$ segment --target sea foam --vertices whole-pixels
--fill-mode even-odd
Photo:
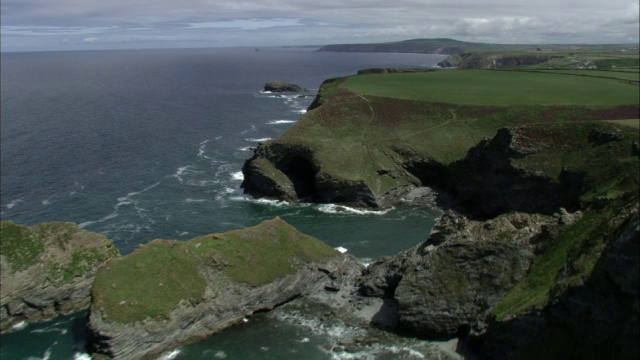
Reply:
[[[287,124],[296,123],[296,121],[294,120],[275,120],[267,122],[268,125],[272,125]]]
[[[256,138],[258,139],[253,138],[249,138],[245,139],[246,141],[253,142],[262,142],[267,141],[273,139],[268,137],[266,138]]]
[[[395,208],[391,208],[383,210],[374,210],[360,209],[352,208],[347,206],[334,204],[324,204],[317,207],[320,212],[331,214],[345,214],[368,215],[384,215],[393,210]]]

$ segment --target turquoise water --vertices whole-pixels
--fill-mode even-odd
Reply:
[[[262,49],[206,49],[2,54],[0,218],[28,225],[46,221],[73,221],[88,230],[103,233],[113,240],[124,255],[154,238],[186,240],[200,235],[247,227],[277,216],[334,247],[341,246],[364,262],[408,248],[424,240],[439,213],[430,210],[399,207],[387,211],[367,212],[315,204],[293,204],[252,199],[240,190],[242,164],[259,141],[280,136],[303,115],[323,79],[352,74],[362,68],[387,66],[400,67],[429,67],[441,60],[442,56],[407,54],[365,54],[315,53],[305,49]],[[308,338],[309,342],[300,342],[298,351],[308,358],[327,358],[327,352],[315,345],[315,336],[325,340],[327,335],[265,315],[263,319],[183,349],[178,358],[205,358],[220,340],[226,344],[218,350],[230,358],[269,358],[287,358],[294,338]],[[21,330],[0,336],[1,359],[67,359],[82,353],[84,315],[80,314],[40,324],[31,324]],[[277,79],[295,83],[311,90],[304,97],[282,96],[260,92],[263,83]],[[283,334],[295,334],[279,345],[273,336],[259,341],[262,333],[278,325]],[[247,339],[261,347],[248,348]]]

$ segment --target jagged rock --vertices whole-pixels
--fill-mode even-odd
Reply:
[[[112,242],[102,235],[86,231],[71,223],[44,223],[30,227],[15,224],[9,221],[2,221],[1,228],[2,252],[0,257],[0,329],[4,331],[9,330],[16,322],[41,320],[53,317],[61,313],[68,313],[88,308],[90,300],[90,289],[98,268],[120,254]]]
[[[397,256],[384,258],[368,267],[361,282],[361,292],[367,296],[392,297],[398,302],[398,325],[401,330],[414,333],[420,336],[451,337],[465,331],[478,319],[485,317],[485,312],[493,306],[523,277],[535,255],[532,241],[542,233],[544,226],[557,226],[558,220],[550,216],[515,213],[508,214],[486,221],[474,221],[449,211],[443,215],[426,242]]]
[[[616,207],[616,214],[611,218],[603,218],[604,223],[596,224],[599,229],[598,236],[590,242],[604,241],[604,246],[598,247],[593,268],[586,277],[575,272],[573,262],[579,261],[576,255],[572,256],[556,280],[549,303],[541,310],[530,311],[499,321],[494,319],[486,327],[471,339],[477,343],[479,357],[488,359],[505,358],[521,358],[530,355],[529,349],[537,349],[536,356],[547,357],[562,354],[577,358],[602,358],[631,359],[636,357],[640,350],[638,339],[640,335],[640,291],[638,287],[640,280],[640,225],[638,215],[638,202]]]
[[[264,91],[279,92],[301,92],[305,91],[303,88],[295,84],[288,83],[281,81],[271,81],[267,82],[264,86]]]
[[[566,186],[549,174],[518,165],[517,161],[553,147],[544,137],[533,137],[527,134],[527,127],[500,129],[493,138],[484,140],[470,150],[464,158],[451,164],[449,168],[449,180],[452,185],[450,192],[455,193],[454,201],[458,209],[476,218],[488,218],[511,211],[521,211],[531,213],[542,213],[551,214],[561,206],[573,210],[577,208],[578,191],[569,191]]]
[[[339,253],[318,240],[300,233],[281,219],[277,218],[247,229],[201,237],[185,242],[155,241],[105,268],[98,274],[94,285],[89,327],[91,332],[89,347],[93,355],[122,359],[154,358],[163,352],[216,333],[251,316],[254,312],[268,310],[302,295],[328,306],[339,306],[347,301],[342,296],[353,289],[353,279],[359,275],[363,267],[351,256]],[[324,291],[326,282],[331,282],[335,290],[331,292]],[[145,280],[131,283],[131,277]],[[330,279],[329,274],[337,274],[335,279]]]

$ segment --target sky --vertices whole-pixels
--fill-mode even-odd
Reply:
[[[0,5],[0,47],[3,52],[15,51],[215,47],[248,46],[252,47],[312,45],[398,41],[417,38],[437,38],[444,37],[473,42],[534,44],[565,43],[639,43],[639,0],[144,0],[1,0]]]

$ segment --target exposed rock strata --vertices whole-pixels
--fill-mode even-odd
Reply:
[[[397,185],[384,193],[380,193],[363,181],[342,179],[323,169],[327,165],[317,160],[313,149],[301,143],[289,142],[272,142],[260,145],[243,167],[244,179],[243,186],[246,192],[258,197],[270,197],[288,201],[307,200],[320,202],[341,203],[373,207],[387,207],[399,202],[414,188],[422,186],[435,187],[451,195],[456,207],[474,217],[489,218],[510,211],[536,212],[551,214],[560,207],[576,208],[576,198],[581,190],[574,183],[580,181],[580,175],[573,176],[568,172],[562,175],[565,182],[549,174],[518,165],[516,161],[551,149],[557,145],[548,143],[544,138],[529,137],[527,127],[502,129],[492,138],[483,140],[469,151],[465,158],[446,166],[405,146],[392,145],[386,155],[395,163],[394,167],[378,171],[378,176],[386,175],[393,179]]]
[[[90,349],[95,357],[105,356],[118,359],[154,358],[163,352],[217,333],[234,324],[238,323],[255,312],[268,310],[298,297],[307,295],[317,301],[334,304],[346,301],[347,295],[353,288],[354,278],[359,275],[363,267],[352,257],[328,248],[332,255],[312,263],[294,252],[290,254],[277,254],[284,258],[285,263],[269,264],[275,268],[293,266],[295,271],[263,284],[253,285],[235,280],[230,276],[238,265],[228,258],[229,254],[238,254],[242,257],[271,256],[267,254],[256,255],[266,250],[259,248],[245,248],[244,244],[256,243],[259,235],[264,241],[278,243],[295,248],[304,247],[300,242],[310,241],[281,220],[275,219],[250,229],[235,233],[236,244],[229,244],[239,250],[228,254],[207,251],[196,256],[197,248],[210,248],[212,241],[224,241],[225,234],[195,239],[186,244],[184,251],[196,257],[198,272],[205,280],[205,288],[201,297],[181,299],[166,317],[144,319],[139,321],[123,322],[112,320],[115,309],[109,310],[110,316],[95,302],[117,289],[100,285],[100,289],[94,288],[94,300],[90,316],[90,327],[92,334]],[[274,269],[253,269],[252,272],[268,272]],[[102,293],[96,300],[96,290]],[[289,235],[295,240],[290,244]],[[115,262],[112,269],[119,265]]]
[[[45,223],[29,227],[6,221],[2,223],[2,252],[0,260],[0,327],[2,331],[9,330],[16,322],[41,320],[53,317],[61,313],[68,313],[87,308],[90,302],[90,290],[98,268],[120,254],[112,242],[102,235],[86,231],[71,223]]]

